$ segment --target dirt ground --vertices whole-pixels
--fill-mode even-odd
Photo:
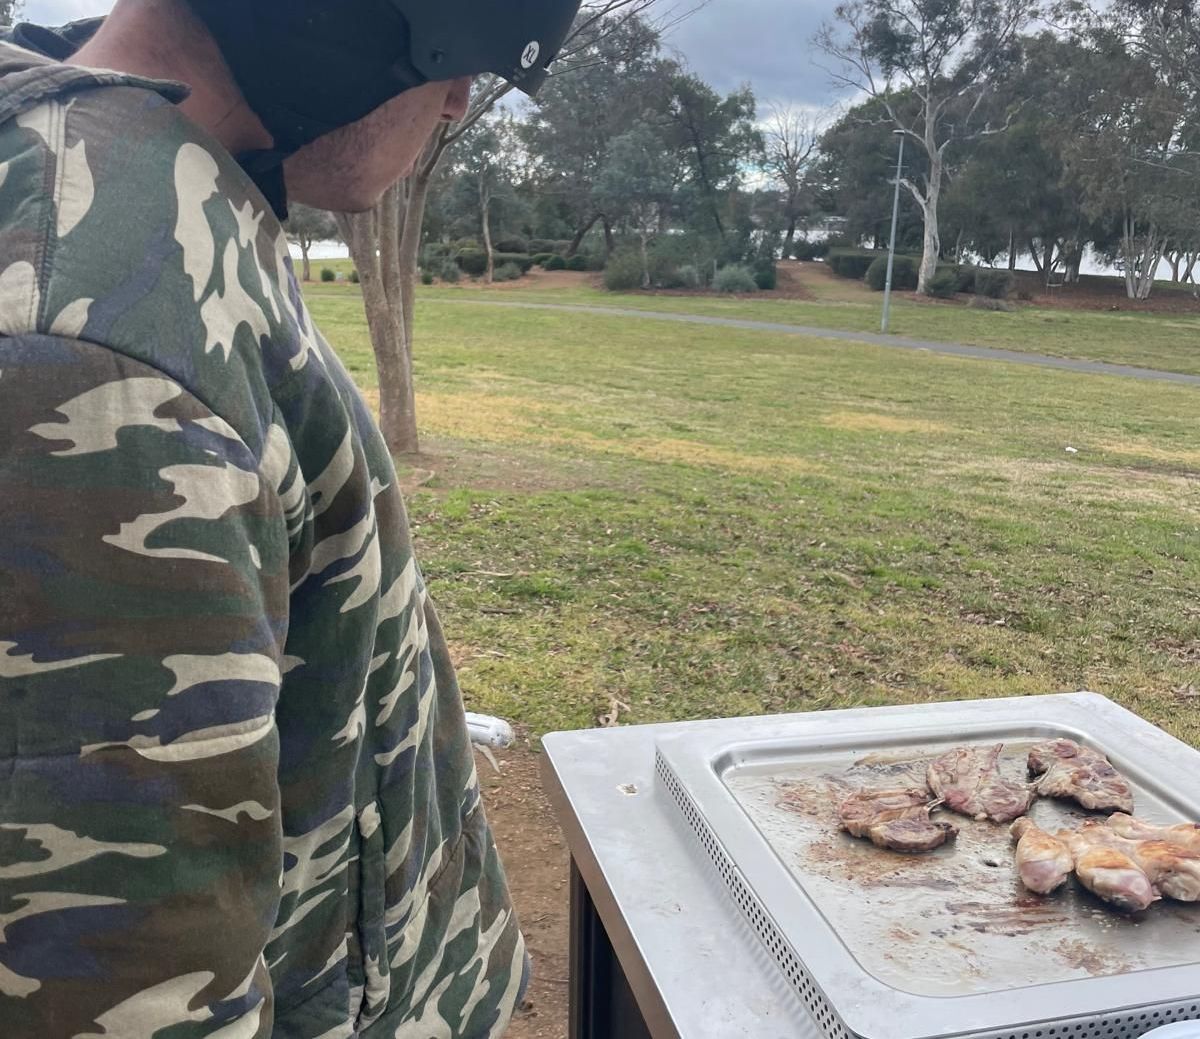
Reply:
[[[489,816],[507,872],[516,906],[533,961],[533,978],[524,1005],[519,1009],[505,1039],[567,1039],[568,969],[568,852],[541,785],[540,756],[523,744],[496,756],[502,769],[499,776],[481,756],[479,760],[480,777]]]

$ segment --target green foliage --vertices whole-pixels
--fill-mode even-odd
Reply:
[[[434,281],[434,273],[428,269],[422,269],[421,274],[421,282],[425,285],[432,285]]]
[[[773,291],[777,286],[777,266],[774,260],[760,260],[755,263],[753,270],[753,279],[758,289],[762,291]]]
[[[939,263],[935,270],[935,274],[953,274],[955,281],[955,293],[973,291],[975,281],[976,267],[966,264]]]
[[[546,253],[544,254],[564,253],[569,250],[571,242],[564,240],[530,238],[527,244],[527,251],[534,254]]]
[[[567,263],[563,256],[556,254],[550,257],[543,265],[544,269],[548,271],[557,271],[567,269]]]
[[[878,250],[868,250],[842,247],[830,249],[826,261],[834,273],[842,277],[853,279],[863,279],[872,263],[882,255],[886,260],[886,253]]]
[[[534,265],[544,267],[546,264],[555,254],[547,252],[541,252],[532,255],[532,258]]]
[[[515,281],[522,277],[524,272],[519,264],[511,262],[506,262],[496,267],[493,272],[493,280],[500,282]]]
[[[354,284],[360,284],[360,277],[359,273],[356,269],[352,269],[349,274],[349,281]]]
[[[894,257],[892,283],[893,289],[902,290],[916,290],[918,282],[920,259],[912,256],[898,255]],[[886,254],[875,258],[866,272],[865,281],[870,288],[876,291],[883,291],[886,283],[887,259]]]
[[[461,275],[460,267],[452,260],[446,259],[442,264],[438,272],[438,277],[444,282],[454,284],[459,282]]]
[[[608,264],[606,253],[600,252],[595,253],[589,253],[585,255],[586,269],[591,272],[599,272],[604,270]]]
[[[323,267],[320,272],[320,280],[324,283],[336,282],[336,272],[332,269],[328,267]]]
[[[825,241],[811,242],[804,240],[800,240],[793,243],[792,255],[795,259],[803,261],[811,261],[823,258],[829,253],[829,243]]]
[[[487,266],[487,255],[482,249],[470,248],[462,248],[456,253],[455,260],[460,269],[465,273],[471,276],[479,276],[485,273]]]
[[[959,292],[960,276],[956,268],[950,266],[938,270],[928,283],[927,288],[928,294],[937,298],[949,299],[954,297]]]
[[[627,291],[641,287],[643,280],[643,269],[641,257],[636,250],[622,250],[614,253],[604,271],[604,285],[607,290],[616,292]]]
[[[687,289],[699,289],[704,287],[705,283],[704,279],[699,269],[694,265],[688,264],[679,268],[676,273],[677,279],[679,283],[677,287]]]
[[[753,273],[743,265],[732,265],[719,269],[712,282],[713,289],[718,292],[731,294],[750,293],[754,292],[758,287]]]
[[[566,269],[571,271],[580,272],[588,271],[588,260],[586,256],[582,254],[576,254],[566,259]]]
[[[1007,300],[1011,294],[1013,287],[1013,277],[1009,271],[980,268],[975,271],[974,288],[976,295],[997,300]]]
[[[498,250],[494,252],[494,265],[510,264],[514,264],[520,268],[523,274],[529,271],[534,264],[533,258],[527,254],[523,253],[511,253]]]
[[[514,237],[500,238],[494,243],[494,247],[497,253],[504,253],[525,254],[530,252],[530,241],[524,238],[513,236]]]

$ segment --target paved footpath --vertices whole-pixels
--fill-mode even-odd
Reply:
[[[1029,365],[1077,372],[1200,386],[1200,376],[1110,363],[1056,357],[1048,355],[951,343],[928,341],[878,333],[857,332],[791,324],[626,308],[577,304],[556,304],[515,301],[441,298],[422,302],[451,303],[581,313],[610,317],[627,317],[807,336],[848,341],[898,349],[927,352],[964,358]]]

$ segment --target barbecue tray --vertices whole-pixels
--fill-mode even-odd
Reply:
[[[1138,817],[1159,823],[1200,820],[1200,754],[1100,695],[1069,695],[926,705],[862,712],[751,720],[664,736],[657,741],[656,776],[678,809],[681,825],[775,965],[829,1039],[931,1039],[950,1035],[983,1039],[1108,1039],[1139,1035],[1163,1023],[1200,1017],[1200,906],[1163,901],[1135,917],[1121,917],[1075,885],[1046,899],[1025,891],[1017,878],[1007,828],[945,813],[960,828],[959,840],[925,856],[901,856],[838,832],[836,805],[849,787],[922,785],[927,760],[956,745],[1005,743],[1002,768],[1012,778],[1023,776],[1026,751],[1036,741],[1063,736],[1102,750],[1133,786]],[[1030,815],[1052,830],[1090,815],[1066,803],[1040,800]]]

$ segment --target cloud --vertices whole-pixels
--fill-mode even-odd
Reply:
[[[828,106],[845,92],[834,90],[811,41],[823,21],[831,18],[837,0],[712,0],[669,32],[665,42],[685,57],[695,73],[725,93],[749,81],[761,103],[777,103],[805,108]]]

